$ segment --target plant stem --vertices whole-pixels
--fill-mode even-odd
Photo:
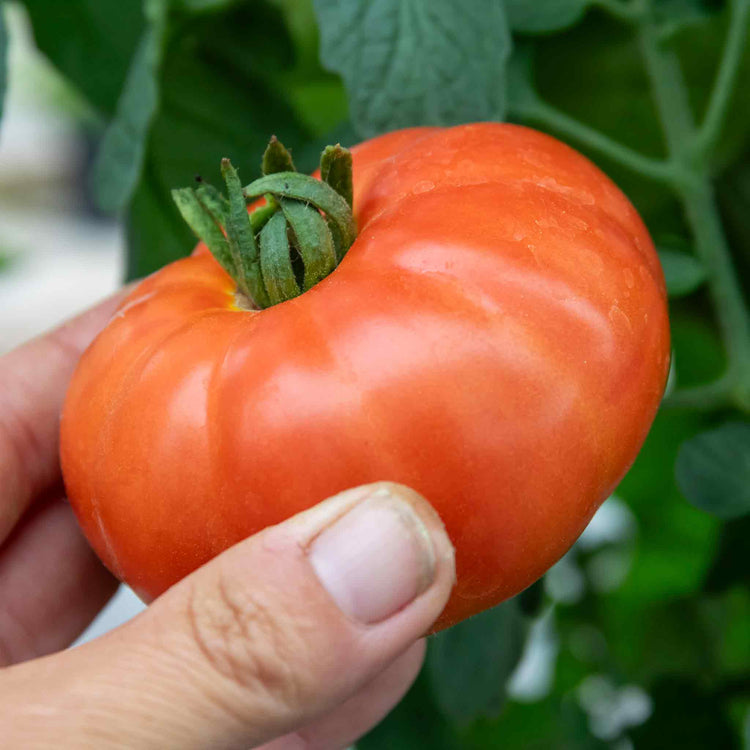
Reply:
[[[653,19],[647,18],[639,26],[639,40],[672,163],[676,165],[681,178],[674,186],[684,206],[687,221],[693,233],[696,251],[707,270],[709,290],[712,297],[720,330],[727,350],[728,364],[727,376],[733,400],[741,409],[750,410],[750,318],[732,262],[709,173],[691,160],[690,147],[697,135],[678,58],[673,50],[666,48],[660,40]],[[718,384],[713,388],[718,392]]]
[[[711,411],[731,406],[733,401],[732,382],[730,378],[725,375],[714,381],[706,384],[677,390],[664,398],[663,407],[673,409],[687,409],[705,411]]]
[[[640,24],[638,36],[647,74],[650,80],[654,99],[670,157],[675,162],[684,166],[688,146],[694,135],[695,127],[688,99],[687,88],[684,81],[679,61],[674,50],[665,46],[660,39],[657,26],[648,18]]]
[[[750,0],[734,0],[731,5],[728,33],[719,68],[704,118],[699,131],[696,136],[694,145],[696,157],[704,163],[708,161],[719,138],[725,122],[729,104],[734,90],[743,54],[747,32],[748,19],[750,15]]]
[[[593,4],[605,11],[615,18],[622,21],[633,24],[637,23],[644,13],[644,4],[643,0],[629,0],[629,2],[624,2],[621,0],[595,0]]]
[[[177,207],[192,230],[206,245],[237,286],[236,300],[239,307],[248,310],[260,310],[293,298],[306,291],[331,273],[356,238],[356,223],[352,211],[352,158],[350,152],[339,145],[325,149],[321,159],[321,169],[326,181],[296,172],[290,154],[276,138],[272,137],[262,161],[263,176],[244,188],[229,158],[222,159],[221,172],[227,188],[228,198],[203,182],[196,188],[185,188],[172,191]],[[248,214],[247,202],[264,196],[267,203]]]
[[[535,99],[524,114],[528,118],[549,127],[564,136],[569,137],[588,146],[613,161],[637,173],[663,183],[673,183],[678,176],[671,164],[642,154],[614,140],[597,130],[560,111],[540,99]]]
[[[694,187],[680,192],[687,219],[694,237],[696,250],[707,270],[709,291],[712,297],[718,322],[727,351],[729,364],[728,373],[735,389],[738,405],[746,409],[750,408],[750,316],[732,262],[730,252],[721,221],[713,187],[708,179]]]

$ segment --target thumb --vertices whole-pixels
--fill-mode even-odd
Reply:
[[[453,551],[438,515],[419,495],[399,485],[380,483],[344,492],[277,526],[267,529],[230,549],[169,590],[136,619],[104,637],[73,650],[5,670],[0,681],[0,718],[6,711],[18,746],[34,746],[40,732],[54,732],[54,741],[70,747],[225,748],[254,746],[292,731],[329,712],[371,682],[427,631],[447,602],[454,580]]]

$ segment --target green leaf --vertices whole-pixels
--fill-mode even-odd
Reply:
[[[143,173],[127,211],[125,229],[127,256],[125,275],[128,280],[139,278],[178,258],[187,255],[196,243],[194,236],[174,205],[171,197],[170,186],[179,182],[163,183],[159,167],[152,158],[147,158]]]
[[[613,744],[594,737],[591,733],[588,717],[576,700],[573,690],[554,693],[546,698],[532,703],[509,702],[498,720],[490,721],[482,720],[461,733],[461,742],[451,745],[451,750],[613,750]],[[416,743],[413,747],[424,747]]]
[[[147,136],[159,103],[159,69],[161,64],[167,24],[167,5],[165,1],[152,3],[153,12],[135,55],[115,115],[106,132],[93,169],[92,182],[94,193],[101,208],[109,212],[119,211],[127,204],[139,179],[144,160]]]
[[[750,422],[727,422],[719,427],[702,433],[684,443],[681,447],[676,464],[676,475],[678,486],[687,499],[696,507],[724,519],[734,518],[750,513]]]
[[[516,602],[511,600],[471,618],[438,635],[430,642],[426,666],[437,704],[448,719],[460,723],[468,723],[483,716],[496,716],[502,708],[505,698],[505,685],[521,657],[525,635],[525,624]]]
[[[357,750],[415,750],[415,748],[429,748],[429,750],[458,750],[463,746],[450,723],[441,715],[436,706],[424,668],[405,697],[385,719],[369,733],[357,741],[356,746]]]
[[[108,115],[114,113],[133,55],[146,26],[141,2],[116,0],[22,0],[29,14],[37,46],[68,80],[72,82],[97,110]]]
[[[7,62],[8,40],[7,30],[5,22],[4,8],[4,4],[0,1],[0,118],[2,118],[4,101],[7,82]]]
[[[679,251],[663,248],[659,248],[658,252],[665,278],[668,293],[670,297],[677,297],[686,295],[694,291],[702,285],[706,279],[705,269],[695,257]]]
[[[519,40],[514,45],[513,51],[507,67],[507,105],[510,116],[516,121],[522,121],[532,118],[541,101],[535,87],[534,66],[534,57],[535,45],[530,41]]]
[[[689,653],[681,653],[674,648],[667,648],[642,625],[652,619],[661,623],[657,629],[668,636],[674,622],[678,628],[683,612],[674,618],[672,605],[681,610],[680,600],[693,600],[700,592],[712,563],[722,522],[686,503],[676,484],[673,468],[680,444],[711,424],[706,416],[698,412],[685,410],[680,412],[662,410],[659,414],[634,465],[616,491],[617,496],[626,501],[635,518],[637,531],[632,549],[632,560],[627,577],[619,588],[605,596],[590,596],[572,616],[579,626],[599,630],[606,642],[602,668],[613,669],[635,684],[646,685],[668,669],[693,669],[700,659],[699,646]],[[685,352],[684,363],[692,365],[692,358],[702,360],[711,358],[711,349],[697,336],[694,348]],[[672,321],[681,337],[687,334],[680,313]],[[562,627],[561,618],[566,609],[558,609],[558,625]]]
[[[592,4],[592,0],[535,0],[531,2],[527,0],[505,0],[505,7],[509,24],[513,32],[532,34],[540,34],[558,31],[572,26],[581,20],[588,6]]]
[[[162,63],[160,78],[161,103],[151,126],[143,172],[127,213],[128,273],[130,277],[143,275],[190,252],[196,243],[171,201],[170,189],[192,184],[196,173],[215,185],[222,179],[219,170],[222,157],[229,157],[247,179],[259,174],[258,164],[270,137],[273,132],[290,147],[301,148],[310,142],[310,136],[286,100],[269,83],[270,76],[293,56],[287,33],[279,13],[263,2],[244,3],[226,12],[189,19],[173,32]],[[264,27],[264,40],[248,47],[247,29]]]
[[[479,0],[434,0],[430,3],[414,0],[314,0],[321,33],[321,58],[325,66],[342,75],[348,92],[351,116],[356,130],[364,137],[394,129],[419,125],[448,125],[477,120],[502,119],[505,111],[504,88],[506,62],[512,47],[502,3]]]

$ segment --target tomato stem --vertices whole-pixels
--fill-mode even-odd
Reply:
[[[730,3],[730,18],[726,42],[709,102],[703,120],[695,137],[695,145],[696,155],[703,164],[708,165],[721,136],[728,114],[730,101],[735,91],[742,60],[750,15],[750,2],[746,0],[736,0]]]
[[[723,384],[728,388],[729,398],[736,407],[746,412],[750,411],[750,316],[732,259],[730,249],[722,224],[710,172],[702,159],[696,161],[695,143],[706,153],[711,153],[716,144],[706,141],[706,136],[696,127],[688,99],[686,86],[677,54],[660,39],[653,17],[653,11],[649,0],[645,6],[650,13],[639,27],[639,38],[646,70],[660,117],[671,161],[685,178],[673,185],[682,203],[688,225],[692,231],[696,252],[708,272],[708,287],[728,357],[728,366]],[[708,127],[712,140],[720,137],[719,124],[713,121],[723,115],[708,113]],[[714,107],[723,111],[728,93],[713,95]],[[734,77],[726,73],[718,75],[718,86],[728,85]],[[737,0],[738,7],[750,4],[747,0]],[[715,389],[718,394],[721,390],[718,384]]]
[[[261,167],[262,174],[266,175],[284,171],[297,171],[290,153],[276,137],[272,136],[262,158]]]
[[[586,145],[634,172],[668,185],[680,200],[694,240],[696,253],[707,270],[709,290],[728,358],[727,372],[717,381],[686,390],[680,389],[666,398],[665,406],[688,407],[721,408],[732,406],[750,414],[750,315],[722,223],[712,180],[711,160],[720,140],[737,79],[747,35],[747,22],[750,15],[750,0],[734,0],[730,5],[730,20],[726,44],[702,124],[696,124],[678,55],[669,45],[654,10],[654,0],[596,0],[596,4],[632,27],[636,34],[667,146],[667,159],[655,159],[632,150],[549,105],[528,88],[520,86],[515,106],[517,115],[543,124]]]
[[[194,232],[204,242],[220,264],[236,282],[238,292],[252,308],[261,309],[286,301],[310,289],[334,270],[356,237],[356,227],[352,212],[352,159],[349,151],[337,144],[326,148],[321,155],[321,180],[298,173],[288,150],[273,136],[262,158],[263,177],[242,188],[237,171],[228,159],[222,159],[221,169],[227,190],[228,198],[202,180],[198,187],[173,190],[173,197],[183,217]],[[267,202],[248,215],[248,203],[264,197]]]
[[[353,204],[352,162],[350,152],[338,144],[334,146],[327,146],[322,153],[320,165],[322,180],[332,186],[346,201],[351,208]]]

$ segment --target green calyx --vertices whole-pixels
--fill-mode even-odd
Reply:
[[[221,170],[227,192],[227,196],[200,180],[198,186],[173,190],[173,198],[181,214],[198,238],[204,242],[220,264],[236,282],[238,291],[250,308],[261,309],[286,301],[305,292],[333,271],[355,239],[356,227],[352,212],[352,153],[339,145],[327,147],[321,155],[321,180],[296,172],[290,152],[273,136],[261,160],[263,176],[243,188],[237,172],[228,159],[222,159]],[[247,204],[265,196],[266,204],[248,214]]]

